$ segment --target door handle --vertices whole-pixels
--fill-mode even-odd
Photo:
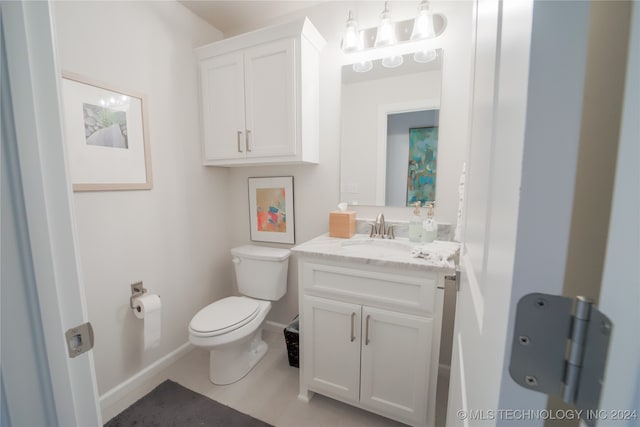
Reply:
[[[246,130],[246,134],[245,143],[247,153],[252,151],[250,143],[250,140],[251,130]]]
[[[351,329],[350,342],[354,342],[355,338],[355,319],[356,313],[354,312],[352,312],[351,317]]]
[[[368,315],[366,316],[365,329],[365,345],[368,345],[370,341],[369,336],[369,327],[370,315]]]
[[[243,152],[241,148],[241,136],[243,132],[241,131],[237,131],[237,150],[239,153],[243,153]]]

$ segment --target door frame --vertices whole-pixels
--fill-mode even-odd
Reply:
[[[28,229],[28,241],[22,243],[30,250],[23,254],[24,260],[32,265],[36,292],[28,299],[26,308],[40,312],[43,339],[39,337],[26,325],[14,325],[32,340],[43,340],[48,365],[40,367],[51,383],[56,419],[50,420],[50,425],[102,425],[99,407],[93,356],[91,350],[72,359],[68,355],[64,331],[88,321],[78,255],[71,184],[66,163],[60,104],[60,87],[61,75],[57,64],[53,28],[53,16],[50,2],[15,2],[1,3],[2,29],[5,38],[9,89],[11,94],[13,119],[15,126],[15,146],[19,160],[17,167],[20,181],[10,183],[24,201],[23,219]],[[5,393],[20,385],[8,382],[3,380],[3,400],[10,414],[12,405],[29,404],[29,400],[19,403],[13,402]],[[19,348],[12,348],[4,351],[19,351]],[[20,420],[14,419],[10,421],[20,424]]]
[[[606,415],[620,414],[617,425],[631,425],[631,419],[625,419],[625,411],[634,411],[636,423],[640,414],[640,340],[637,335],[640,322],[640,313],[637,305],[640,301],[640,270],[636,262],[640,257],[640,226],[638,222],[640,215],[640,173],[638,168],[640,131],[640,79],[640,3],[636,2],[632,5],[631,26],[627,63],[625,95],[616,170],[606,255],[598,308],[611,320],[613,324],[605,377],[599,409]],[[635,366],[630,362],[636,360]],[[628,236],[636,236],[636,240]],[[635,336],[636,340],[628,339]]]

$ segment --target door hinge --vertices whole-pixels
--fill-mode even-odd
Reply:
[[[573,298],[536,293],[523,296],[518,303],[517,308],[509,371],[512,378],[523,387],[547,394],[561,396],[565,403],[571,404],[580,410],[581,417],[589,427],[595,425],[596,417],[588,416],[598,410],[612,325],[611,321],[595,307],[589,299],[582,297]]]
[[[73,358],[92,349],[94,345],[94,335],[91,323],[87,321],[87,323],[74,327],[66,331],[65,335],[68,348],[69,357]]]

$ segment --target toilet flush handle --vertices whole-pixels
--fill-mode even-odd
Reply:
[[[235,264],[239,264],[241,261],[241,259],[237,257],[233,257],[232,260],[233,263]]]

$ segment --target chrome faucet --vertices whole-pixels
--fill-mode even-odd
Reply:
[[[383,213],[379,213],[376,219],[375,223],[371,224],[371,229],[370,236],[371,238],[394,239],[394,225],[386,225]]]

